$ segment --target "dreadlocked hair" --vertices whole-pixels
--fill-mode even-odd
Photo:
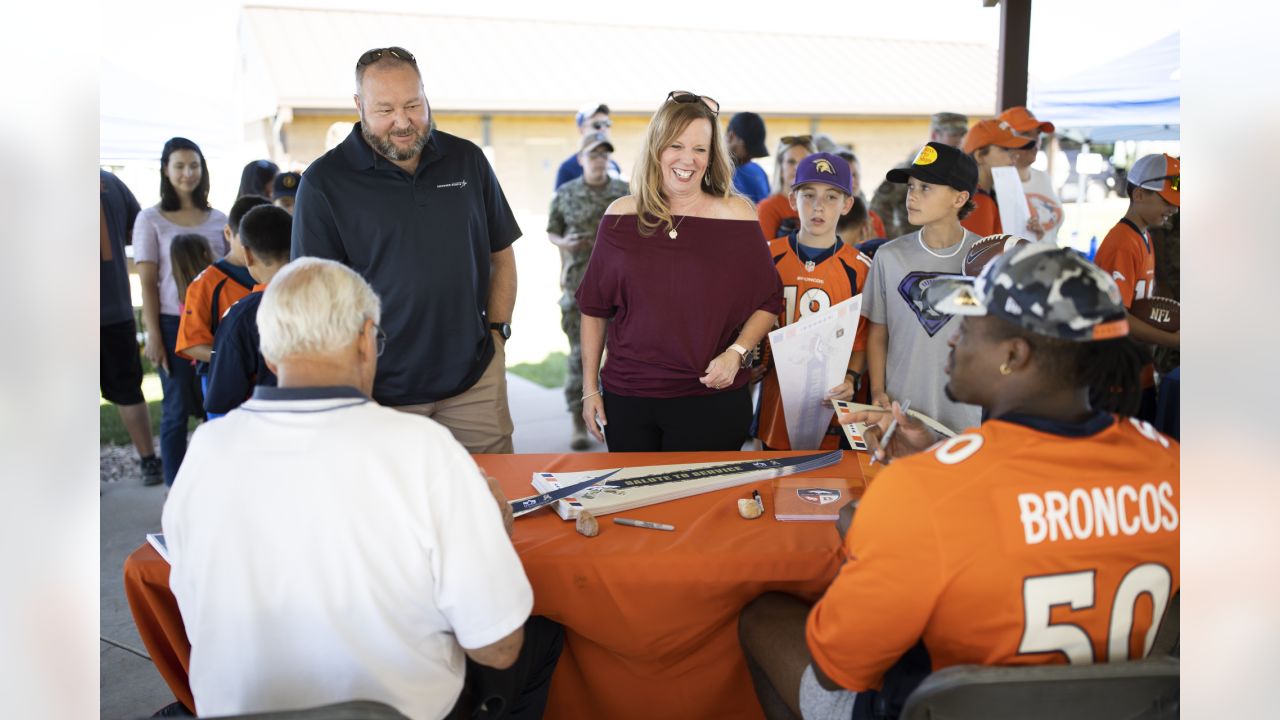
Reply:
[[[1027,341],[1046,375],[1062,378],[1075,387],[1087,386],[1091,406],[1096,410],[1132,416],[1138,412],[1142,400],[1141,369],[1151,361],[1151,353],[1146,347],[1126,337],[1095,341],[1081,342],[1054,338],[1034,333],[1009,323],[1000,323],[1006,329],[1007,337],[1020,337]]]

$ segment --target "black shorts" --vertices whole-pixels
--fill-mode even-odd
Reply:
[[[100,326],[100,389],[102,397],[117,405],[132,405],[145,402],[141,387],[143,375],[135,323],[132,318],[124,322]]]

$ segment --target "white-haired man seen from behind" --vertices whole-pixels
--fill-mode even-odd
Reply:
[[[262,355],[278,376],[279,387],[260,387],[238,410],[198,428],[162,516],[172,566],[170,580],[191,643],[190,682],[199,715],[228,715],[303,708],[357,699],[383,701],[411,718],[471,717],[480,705],[495,717],[540,717],[563,639],[560,625],[531,616],[532,590],[509,539],[510,512],[500,493],[446,428],[427,418],[382,407],[369,399],[382,344],[380,301],[365,279],[339,263],[304,257],[287,265],[265,291],[258,315]]]

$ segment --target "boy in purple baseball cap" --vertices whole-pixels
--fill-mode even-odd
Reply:
[[[820,152],[806,156],[798,165],[788,200],[800,219],[800,229],[770,242],[770,250],[784,287],[785,307],[779,318],[779,325],[790,324],[805,316],[819,312],[861,293],[872,262],[850,243],[844,242],[837,234],[838,220],[853,207],[851,168],[847,161],[835,154]],[[776,374],[767,361],[761,398],[758,436],[768,449],[793,449],[788,433]],[[860,325],[844,382],[828,391],[825,406],[831,399],[852,400],[865,366],[865,341]],[[833,423],[819,445],[823,448],[847,447],[841,427]]]

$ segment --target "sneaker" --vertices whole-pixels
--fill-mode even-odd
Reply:
[[[140,461],[144,486],[153,486],[163,482],[163,472],[162,459],[155,455],[149,457],[143,458]]]

